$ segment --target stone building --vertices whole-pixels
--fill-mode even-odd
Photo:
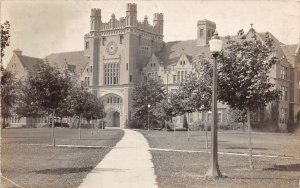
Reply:
[[[195,61],[201,56],[209,57],[210,53],[208,43],[217,27],[216,23],[205,19],[198,21],[194,40],[164,42],[164,17],[162,13],[154,13],[152,23],[148,20],[147,16],[141,21],[137,20],[137,5],[134,3],[127,3],[125,16],[118,19],[113,13],[108,22],[103,22],[100,9],[92,9],[90,19],[90,32],[84,35],[84,51],[59,53],[50,55],[45,58],[48,62],[56,65],[62,70],[73,70],[75,76],[85,88],[103,100],[107,114],[106,120],[109,126],[120,127],[125,127],[127,122],[131,117],[132,92],[135,85],[143,80],[151,78],[160,80],[165,84],[169,91],[177,89],[180,82],[182,82],[189,73],[197,71]],[[274,40],[274,54],[280,61],[275,65],[271,69],[270,75],[276,88],[282,90],[282,95],[279,101],[274,105],[268,105],[263,114],[263,119],[268,119],[282,130],[288,130],[288,124],[295,124],[299,123],[300,100],[300,89],[299,85],[300,81],[300,43],[297,45],[286,45],[280,42],[270,33],[267,34]],[[191,123],[198,119],[205,121],[210,121],[211,117],[211,112],[205,113],[197,113],[189,114],[187,122]],[[228,107],[222,104],[218,104],[218,108],[219,122],[223,123],[227,121],[227,113]],[[251,27],[245,36],[250,37],[254,34],[263,41],[266,33],[256,32],[251,24]],[[183,117],[175,117],[174,121],[177,127],[182,127]],[[10,70],[18,56],[14,54],[11,61],[8,66]],[[231,36],[234,40],[238,36]],[[224,36],[220,38],[224,41]],[[272,115],[272,110],[276,113]]]

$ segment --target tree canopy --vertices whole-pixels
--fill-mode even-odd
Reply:
[[[132,105],[134,110],[133,111],[133,117],[145,123],[146,125],[148,114],[148,104],[150,104],[150,111],[154,116],[154,114],[158,114],[157,111],[158,110],[156,107],[161,106],[159,107],[163,107],[159,103],[163,101],[163,99],[166,99],[166,90],[162,83],[159,83],[161,82],[150,79],[148,81],[140,82],[142,83],[136,85],[133,91],[132,97],[133,101]],[[161,117],[156,117],[157,119],[161,119]],[[159,109],[163,110],[163,108]],[[156,116],[152,117],[153,118]]]

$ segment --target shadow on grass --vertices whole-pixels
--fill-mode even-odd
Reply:
[[[74,168],[62,168],[48,169],[36,171],[33,171],[38,174],[55,175],[60,175],[73,173],[88,172],[89,172],[94,168],[90,166],[90,167]]]
[[[299,164],[295,164],[281,165],[274,165],[274,166],[270,168],[266,168],[262,170],[271,171],[299,171],[300,173],[300,162]]]
[[[249,149],[249,147],[228,147],[225,149]],[[254,150],[269,150],[266,148],[251,148]]]

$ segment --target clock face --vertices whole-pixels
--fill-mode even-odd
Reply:
[[[118,48],[116,43],[112,41],[108,43],[106,47],[106,50],[109,55],[113,55],[117,52],[117,48]]]

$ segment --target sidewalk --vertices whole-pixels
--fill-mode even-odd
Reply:
[[[105,157],[87,176],[83,181],[79,187],[80,188],[157,188],[156,177],[155,175],[152,160],[151,162],[152,156],[148,150],[149,146],[146,140],[142,134],[132,130],[124,129],[124,135],[115,148],[110,151]]]

